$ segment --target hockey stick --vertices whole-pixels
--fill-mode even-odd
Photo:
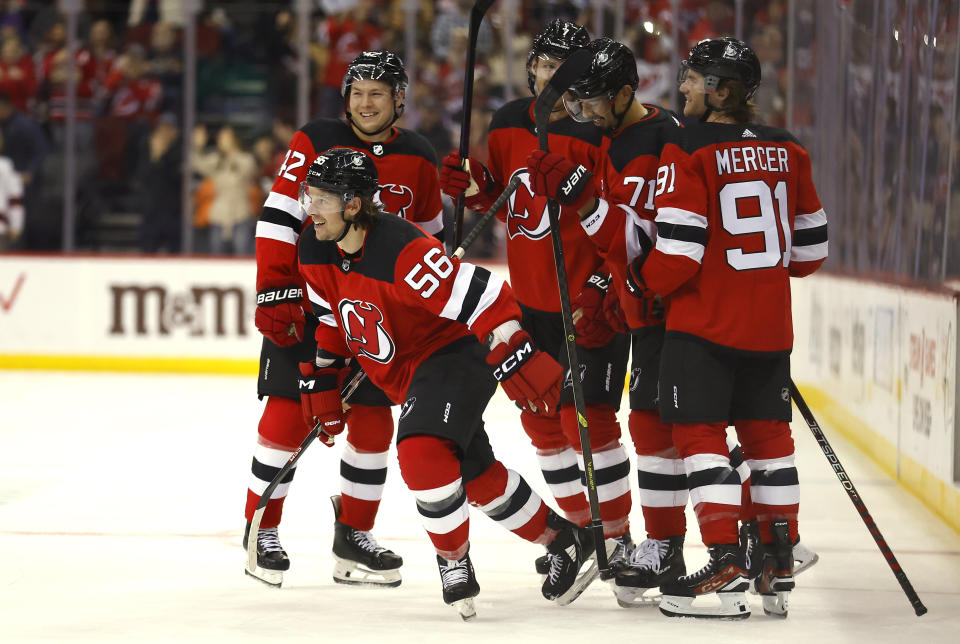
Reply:
[[[519,186],[521,179],[519,175],[515,175],[510,181],[507,186],[497,198],[487,212],[483,215],[453,254],[454,258],[462,259],[466,251],[473,243],[489,222],[503,206],[504,204]]]
[[[464,90],[462,108],[462,116],[459,149],[460,160],[466,161],[469,156],[472,104],[477,40],[482,19],[494,0],[476,0],[471,10],[469,23],[467,53],[464,78]],[[464,197],[462,193],[456,198],[454,213],[454,236],[453,243],[454,247],[460,246],[463,231]]]
[[[257,564],[257,537],[264,512],[272,494],[296,464],[306,449],[319,435],[321,425],[319,421],[292,454],[265,489],[259,500],[252,517],[247,540],[247,563],[246,570],[250,575],[255,571]],[[366,378],[366,373],[361,369],[341,388],[341,399],[346,400]]]
[[[566,352],[570,368],[574,402],[578,424],[591,517],[589,525],[594,539],[598,567],[603,578],[609,578],[609,568],[601,519],[595,474],[578,358],[562,241],[559,226],[559,205],[554,199],[548,199],[548,211],[560,300]],[[592,53],[585,49],[579,49],[567,57],[538,96],[534,105],[534,114],[539,146],[542,151],[549,151],[548,126],[551,113],[556,103],[571,84],[586,73],[592,61]]]
[[[861,497],[840,462],[837,456],[800,393],[795,383],[791,379],[791,394],[795,403],[834,471],[847,493],[896,578],[914,609],[917,616],[923,616],[928,610],[920,599],[884,538]]]

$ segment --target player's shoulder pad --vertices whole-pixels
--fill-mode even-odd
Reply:
[[[335,265],[340,263],[341,257],[335,242],[318,240],[313,232],[312,226],[308,226],[304,233],[300,235],[298,243],[298,255],[300,266],[317,266],[331,264]]]
[[[417,240],[422,239],[432,240],[433,238],[416,225],[391,213],[382,213],[370,229],[365,240],[362,259],[354,263],[354,270],[374,280],[393,283],[398,258],[406,247]]]
[[[437,166],[436,152],[433,147],[425,137],[419,133],[405,128],[397,128],[398,134],[396,138],[385,145],[386,152],[393,154],[401,154],[420,157],[427,161],[431,166]]]
[[[792,134],[783,129],[754,123],[740,124],[698,123],[686,128],[686,147],[688,152],[694,154],[697,150],[717,144],[749,142],[791,143],[802,147]]]
[[[535,125],[530,115],[530,108],[534,101],[534,97],[522,97],[511,101],[498,108],[493,114],[489,128],[490,133],[496,129],[511,128],[521,128],[533,133]]]
[[[682,147],[685,134],[683,125],[673,112],[655,105],[645,104],[648,114],[645,118],[628,126],[611,138],[608,154],[613,167],[619,172],[623,171],[631,161],[638,157],[647,155],[659,158],[665,146],[672,143]]]
[[[342,146],[357,147],[359,141],[355,134],[347,123],[339,119],[329,118],[318,118],[304,125],[300,131],[309,138],[318,155],[332,147]]]
[[[548,123],[548,131],[552,134],[561,135],[576,139],[597,147],[601,146],[603,142],[603,132],[591,123],[584,123],[578,122],[569,117]]]

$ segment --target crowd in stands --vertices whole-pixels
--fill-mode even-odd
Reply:
[[[76,141],[76,249],[181,253],[183,171],[188,171],[194,184],[192,252],[251,254],[256,217],[297,124],[297,16],[292,2],[202,2],[197,18],[196,129],[182,133],[184,77],[182,3],[159,0],[87,0],[78,21],[78,44],[71,62],[67,50],[67,22],[53,1],[0,0],[0,160],[0,206],[0,248],[56,251],[62,247],[67,80],[72,71],[76,80],[74,136]],[[420,0],[417,7],[415,52],[403,126],[423,132],[441,157],[458,144],[470,0]],[[312,84],[309,113],[314,116],[341,116],[340,82],[347,64],[364,49],[386,48],[406,56],[406,0],[313,0],[308,54]],[[675,24],[670,0],[627,0],[623,37],[639,57],[640,99],[675,108],[674,51],[682,57],[698,39],[734,32],[733,3],[714,0],[681,0],[679,24]],[[479,31],[470,153],[484,160],[486,130],[492,113],[509,98],[529,94],[523,65],[532,35],[555,15],[575,19],[594,31],[595,11],[587,0],[518,1],[512,59],[506,60],[504,3],[495,3]],[[765,82],[758,100],[775,125],[783,122],[784,0],[746,1],[746,37],[754,43],[772,82]],[[607,3],[603,34],[614,34],[613,3]],[[126,222],[134,236],[121,237],[110,222]],[[498,242],[491,236],[484,252],[497,252]]]

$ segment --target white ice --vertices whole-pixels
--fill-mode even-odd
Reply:
[[[252,378],[208,376],[0,372],[0,642],[320,642],[354,643],[595,642],[817,642],[960,642],[960,536],[827,426],[824,430],[930,613],[918,619],[798,413],[794,425],[802,487],[801,536],[822,557],[819,564],[799,577],[787,621],[765,617],[756,599],[752,618],[741,622],[673,620],[652,609],[622,610],[605,583],[597,582],[573,604],[563,609],[542,599],[533,561],[542,551],[494,525],[480,513],[472,514],[472,554],[481,588],[477,620],[464,624],[442,600],[435,557],[393,460],[374,536],[404,557],[403,584],[394,590],[345,587],[332,583],[330,495],[337,492],[339,449],[314,444],[302,458],[285,509],[279,535],[293,562],[282,589],[269,588],[244,575],[244,554],[240,545],[247,480],[261,407]],[[514,407],[499,393],[484,418],[500,460],[522,473],[543,496],[545,487]],[[688,514],[687,568],[697,569],[706,559],[694,518]],[[632,535],[643,539],[643,520],[635,499]]]

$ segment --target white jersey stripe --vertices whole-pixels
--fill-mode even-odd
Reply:
[[[666,255],[679,255],[688,257],[701,264],[705,249],[704,245],[696,242],[683,241],[662,237],[657,237],[656,248]]]
[[[299,221],[304,221],[305,215],[301,210],[297,200],[285,195],[271,191],[268,196],[264,204],[264,208],[273,208],[284,212],[294,217]]]
[[[440,313],[440,317],[456,320],[460,314],[466,296],[472,281],[474,272],[476,268],[474,265],[467,263],[461,263],[453,284],[450,296],[447,301],[443,309]]]
[[[471,328],[474,323],[483,312],[497,301],[505,281],[501,278],[489,272],[487,285],[477,304],[476,308],[467,321],[468,328]]]
[[[298,240],[299,233],[290,227],[263,221],[258,221],[256,228],[256,237],[261,238],[273,239],[278,241],[296,245]]]
[[[435,235],[443,230],[443,211],[441,210],[433,219],[423,222],[417,222],[423,229],[423,230],[432,235]]]
[[[799,246],[794,245],[791,249],[790,259],[797,262],[821,260],[826,258],[828,253],[828,241],[813,245]]]
[[[693,212],[678,208],[670,207],[662,207],[657,210],[656,221],[679,225],[692,226],[703,228],[707,228],[707,219],[706,217]]]
[[[318,316],[319,321],[327,326],[336,327],[337,325],[335,318],[332,313],[332,308],[329,303],[313,290],[308,283],[306,286],[309,301],[313,304],[331,311],[331,313]]]
[[[794,223],[794,230],[813,228],[827,224],[827,220],[824,209],[821,209],[813,213],[807,214],[797,214]]]

